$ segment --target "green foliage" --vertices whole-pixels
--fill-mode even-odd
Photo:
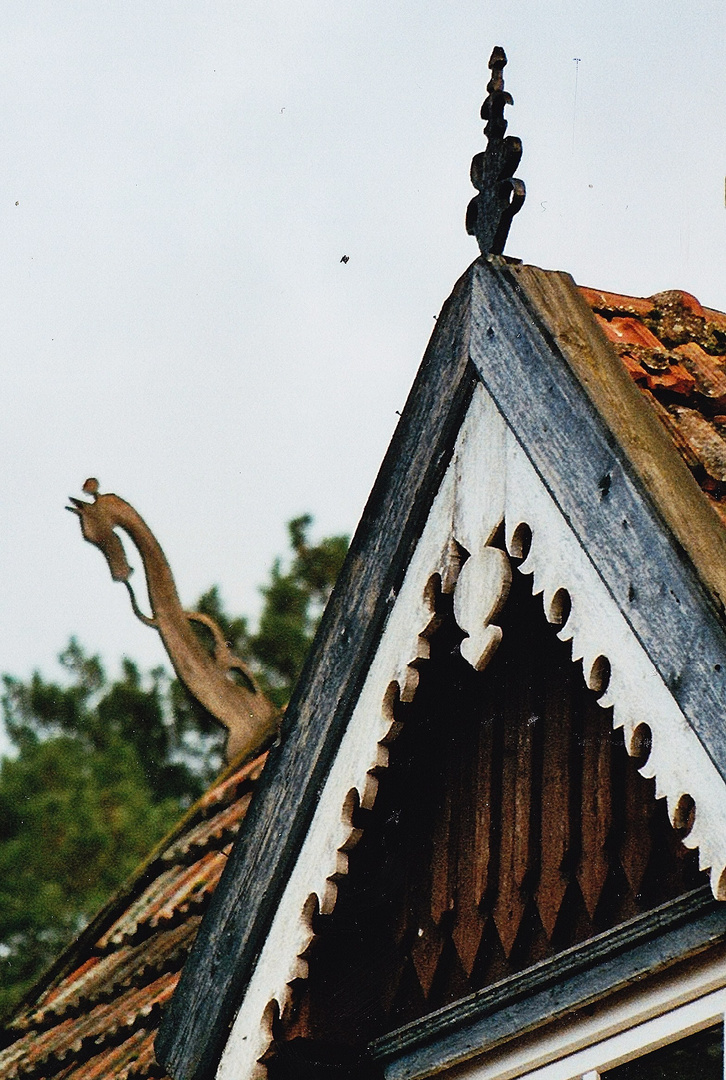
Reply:
[[[309,544],[308,533],[313,518],[305,514],[287,524],[294,559],[284,572],[279,559],[273,564],[270,583],[261,590],[265,599],[258,630],[247,642],[247,655],[253,660],[263,689],[279,707],[286,703],[311,643],[321,614],[341,566],[348,547],[348,538],[344,536],[331,536],[314,545]]]
[[[1,761],[0,779],[0,1012],[12,1005],[67,942],[119,886],[178,817],[180,807],[177,799],[156,800],[145,782],[135,748],[118,736],[110,740],[105,752],[89,752],[83,740],[64,734],[46,739],[27,740],[17,759]]]
[[[199,797],[221,765],[225,732],[161,667],[143,675],[134,661],[123,659],[120,677],[110,680],[98,656],[88,656],[74,638],[59,657],[64,679],[52,683],[36,671],[27,682],[4,675],[3,716],[17,756],[0,762],[0,1015],[10,1009],[74,934],[78,932],[174,824],[181,812]],[[307,534],[313,520],[307,515],[288,524],[292,556],[286,569],[278,559],[262,592],[264,601],[257,632],[251,635],[246,619],[227,615],[216,585],[201,597],[195,609],[215,618],[235,652],[249,663],[264,690],[281,706],[287,701],[347,549],[347,537],[331,537],[311,545]]]

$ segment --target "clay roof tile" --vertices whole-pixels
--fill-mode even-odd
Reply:
[[[713,356],[706,353],[702,347],[695,342],[689,342],[676,347],[675,351],[683,364],[694,377],[698,391],[708,403],[719,409],[726,407],[726,356]]]
[[[619,345],[634,345],[652,349],[661,350],[662,345],[659,339],[640,321],[631,317],[614,317],[609,321],[598,315],[597,320],[608,338],[613,342]]]
[[[642,318],[651,314],[653,306],[649,299],[622,295],[584,287],[579,288],[591,308],[599,313],[607,316],[620,315],[633,315]]]
[[[721,518],[726,522],[726,423],[719,422],[726,413],[726,314],[702,306],[695,296],[681,290],[668,290],[644,299],[580,288],[602,330],[615,349],[632,378],[659,416],[676,446]]]
[[[203,913],[225,864],[228,845],[247,813],[255,780],[261,775],[265,755],[225,776],[206,793],[149,864],[142,868],[135,888],[133,883],[112,902],[95,938],[83,933],[69,951],[69,959],[49,987],[40,989],[5,1027],[5,1049],[0,1051],[0,1075],[5,1080],[39,1080],[46,1077],[56,1080],[137,1080],[165,1077],[154,1056],[153,1044],[162,1010],[176,986],[182,965],[192,945]]]

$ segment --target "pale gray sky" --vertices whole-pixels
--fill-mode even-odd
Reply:
[[[708,305],[726,309],[726,5],[723,0],[572,2],[461,0],[290,0],[117,2],[4,0],[0,74],[0,279],[2,443],[0,514],[0,669],[25,676],[36,666],[51,674],[55,656],[72,633],[114,665],[124,651],[150,666],[164,658],[154,633],[132,619],[125,594],[62,506],[90,474],[137,506],[164,544],[186,604],[216,581],[233,611],[254,612],[272,557],[285,548],[285,520],[309,509],[320,532],[353,531],[442,302],[478,250],[463,226],[471,155],[484,148],[479,115],[491,47],[501,43],[508,53],[509,131],[522,137],[528,198],[511,231],[507,252],[544,267],[568,270],[583,284],[644,295],[683,287]]]

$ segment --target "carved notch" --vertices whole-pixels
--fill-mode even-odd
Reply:
[[[493,50],[489,63],[492,75],[487,87],[488,95],[481,108],[481,117],[487,121],[484,131],[488,141],[486,151],[474,156],[471,167],[471,181],[480,194],[473,198],[468,207],[466,217],[467,232],[476,237],[482,254],[502,254],[513,216],[522,208],[526,193],[523,181],[513,176],[522,157],[522,142],[517,136],[505,136],[507,125],[504,115],[505,104],[513,104],[513,98],[504,88],[503,69],[507,62],[504,50],[497,45]]]

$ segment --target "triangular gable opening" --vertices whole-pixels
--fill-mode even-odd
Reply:
[[[726,899],[726,740],[722,724],[726,637],[712,600],[723,592],[711,572],[726,544],[722,526],[607,343],[572,283],[536,270],[480,260],[465,275],[442,314],[287,717],[283,740],[271,753],[270,763],[161,1029],[156,1051],[172,1073],[186,1080],[203,1080],[218,1066],[218,1080],[262,1076],[275,1011],[288,1009],[291,985],[305,976],[319,911],[332,912],[363,822],[357,807],[372,810],[397,723],[396,700],[412,703],[433,630],[430,581],[438,573],[462,632],[461,655],[477,672],[484,670],[500,644],[499,613],[524,522],[531,530],[531,550],[522,566],[552,623],[571,605],[560,631],[591,688],[603,690],[596,707],[613,706],[612,723],[636,757],[644,724],[652,726],[652,749],[643,767],[676,825],[691,826],[684,841],[710,873],[713,895]],[[550,949],[562,925],[589,923],[566,964],[579,970],[612,946],[598,941],[599,905],[622,903],[618,950],[651,929],[628,928],[627,896],[601,836],[592,880],[577,876],[536,889],[531,880],[537,872],[522,854],[523,834],[518,830],[510,841],[513,878],[527,899],[481,927],[481,937],[452,929],[421,975],[412,957],[400,976],[423,995],[425,1009],[440,985],[467,989],[486,939],[503,950],[502,968],[537,956],[537,933],[522,945],[535,914]],[[664,924],[693,917],[707,937],[711,909],[700,901],[672,906]],[[627,867],[617,860],[632,894],[641,893],[638,844]],[[705,558],[690,560],[688,528],[710,537]],[[644,970],[645,952],[632,952],[620,974]],[[641,419],[657,455],[651,461],[640,444]],[[694,944],[680,939],[668,945],[673,958]],[[556,310],[567,326],[550,328],[544,315]],[[674,493],[680,470],[685,472],[684,498]],[[506,546],[491,544],[503,521]],[[459,574],[458,547],[470,553]]]
[[[497,620],[503,631],[501,644],[485,671],[476,672],[458,649],[464,635],[455,621],[451,597],[439,594],[435,605],[441,623],[431,639],[431,658],[421,664],[415,699],[395,708],[401,726],[372,809],[358,811],[354,823],[364,831],[340,883],[335,910],[312,920],[315,936],[308,953],[309,977],[297,985],[290,1005],[276,1026],[274,1046],[266,1058],[270,1080],[282,1080],[317,1062],[351,1069],[335,1075],[356,1075],[355,1062],[371,1041],[709,883],[707,874],[698,870],[698,855],[680,843],[690,823],[677,830],[669,821],[665,800],[655,798],[655,783],[638,772],[648,753],[647,731],[641,731],[641,759],[627,755],[621,729],[613,731],[612,712],[596,702],[601,691],[586,688],[581,664],[571,661],[571,644],[559,641],[527,576],[515,571],[507,603]]]

